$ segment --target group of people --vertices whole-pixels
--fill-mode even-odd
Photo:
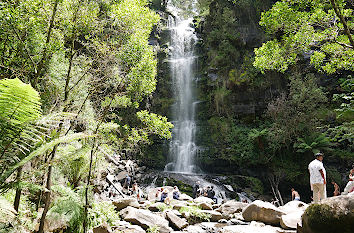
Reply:
[[[327,197],[326,186],[327,182],[326,177],[326,171],[323,165],[324,154],[320,152],[315,154],[315,159],[308,165],[308,169],[310,174],[310,183],[311,189],[313,192],[312,200],[313,198],[314,203],[318,203],[322,200]],[[343,196],[349,193],[354,191],[354,168],[350,170],[349,179],[347,184],[342,193]],[[337,196],[340,195],[340,189],[337,183],[331,181],[334,188],[333,196]],[[292,200],[300,200],[300,196],[298,192],[293,188],[291,189],[292,195]]]
[[[139,188],[137,182],[134,182],[131,186],[132,180],[132,178],[127,174],[125,178],[123,186],[123,190],[126,190],[126,194],[128,194],[130,196],[136,196],[138,201],[140,201],[140,200],[144,195],[143,191]]]
[[[169,192],[167,188],[164,188],[162,187],[158,189],[155,195],[156,201],[161,202],[168,204],[170,204],[171,201],[169,196]],[[179,200],[180,196],[181,195],[179,190],[177,186],[174,186],[172,193],[172,195],[173,199],[178,200]]]
[[[217,199],[216,194],[214,188],[214,186],[201,187],[200,182],[201,181],[197,181],[193,187],[193,198],[198,198],[196,197],[202,196],[207,197],[211,199],[217,204]]]

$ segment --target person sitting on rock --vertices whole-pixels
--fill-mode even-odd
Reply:
[[[291,189],[292,195],[292,200],[299,201],[300,201],[300,196],[298,192],[293,188]]]
[[[173,199],[179,200],[180,194],[179,190],[177,186],[174,186],[173,195]]]
[[[351,169],[350,172],[349,176],[349,180],[342,194],[346,195],[347,194],[353,191],[354,189],[354,169]]]
[[[334,189],[333,196],[337,196],[340,195],[340,189],[339,185],[335,182],[333,181],[331,182],[334,187]]]
[[[200,182],[201,181],[197,181],[193,187],[193,198],[197,198],[199,196]]]
[[[167,204],[170,204],[170,200],[168,196],[168,190],[166,189],[165,188],[161,194],[161,197],[160,202],[163,202]]]
[[[212,199],[215,203],[216,205],[217,203],[217,199],[215,195],[214,186],[208,186],[207,195],[207,197]]]

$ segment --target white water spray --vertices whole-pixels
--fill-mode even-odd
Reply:
[[[172,132],[172,140],[170,144],[169,156],[172,160],[172,162],[166,165],[165,170],[169,171],[187,173],[193,173],[197,171],[194,163],[194,159],[197,151],[197,147],[195,143],[196,124],[195,123],[195,112],[197,101],[195,96],[194,83],[195,85],[196,61],[197,57],[195,56],[194,49],[197,39],[194,30],[191,26],[193,18],[185,19],[178,14],[178,9],[171,6],[170,7],[173,13],[176,13],[175,17],[169,16],[168,24],[171,34],[170,54],[169,59],[171,76],[173,81],[173,85],[174,97],[176,101],[173,107],[173,118],[172,120],[175,126]]]

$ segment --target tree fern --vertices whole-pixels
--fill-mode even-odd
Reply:
[[[35,90],[28,84],[23,83],[22,81],[17,78],[15,79],[8,79],[0,80],[0,154],[1,158],[14,141],[19,138],[21,133],[28,123],[36,119],[41,116],[41,106],[39,93]]]

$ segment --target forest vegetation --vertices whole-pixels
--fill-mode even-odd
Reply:
[[[167,55],[165,47],[150,45],[149,40],[153,36],[163,42],[166,1],[152,0],[6,0],[0,1],[0,232],[34,231],[34,219],[38,219],[38,232],[43,233],[45,218],[59,216],[69,223],[67,232],[85,232],[105,222],[110,224],[119,219],[112,204],[93,200],[93,182],[107,167],[106,154],[117,155],[124,159],[138,160],[151,168],[162,169],[166,162],[166,140],[170,139],[173,126],[168,120],[170,107],[173,102],[169,86],[171,82],[164,59]],[[199,67],[198,97],[203,103],[198,110],[197,144],[202,148],[197,158],[198,165],[206,172],[230,175],[244,175],[254,191],[263,192],[268,184],[279,193],[291,186],[308,187],[307,165],[317,151],[324,152],[329,177],[343,187],[345,175],[354,163],[354,2],[349,0],[198,0],[199,13],[194,20],[194,26],[200,39],[198,43]],[[1,209],[10,203],[18,213],[18,218],[5,220]],[[242,173],[249,169],[259,171],[255,176]],[[188,8],[189,0],[173,0]]]

